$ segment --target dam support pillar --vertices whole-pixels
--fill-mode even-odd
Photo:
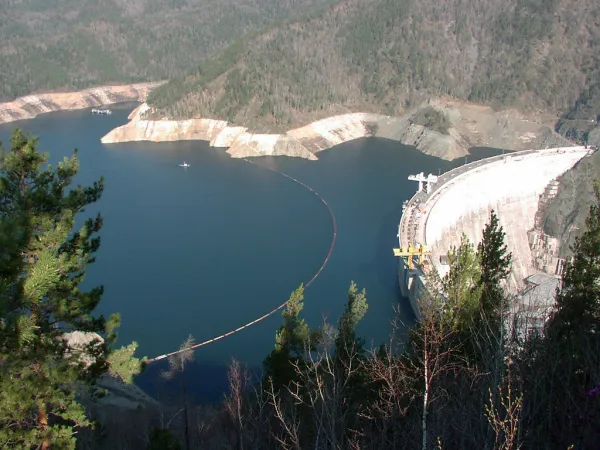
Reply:
[[[401,295],[409,300],[411,307],[418,321],[421,317],[419,305],[419,301],[423,288],[423,281],[419,269],[410,269],[407,264],[404,258],[398,258],[398,279]]]

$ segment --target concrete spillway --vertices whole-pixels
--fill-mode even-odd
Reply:
[[[398,236],[401,246],[423,244],[430,248],[432,252],[423,266],[417,265],[410,271],[402,259],[399,265],[400,284],[403,294],[409,298],[418,317],[417,301],[426,282],[426,273],[435,268],[442,277],[447,273],[449,267],[442,263],[440,256],[445,256],[450,248],[460,244],[461,233],[465,233],[471,242],[478,244],[482,237],[482,231],[489,218],[490,210],[495,210],[506,233],[506,243],[509,251],[513,253],[513,265],[509,285],[515,291],[524,287],[524,280],[539,271],[533,265],[527,232],[533,228],[539,200],[547,185],[573,166],[591,151],[582,146],[550,149],[523,151],[485,159],[453,169],[440,177],[429,193],[419,192],[411,199],[401,219]]]

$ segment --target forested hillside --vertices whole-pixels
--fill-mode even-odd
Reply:
[[[201,2],[192,0],[1,0],[0,5],[0,102],[31,93],[59,89],[78,89],[95,85],[114,82],[154,81],[177,76],[196,66],[199,60],[210,55],[236,39],[257,28],[326,2],[326,0],[206,0]]]
[[[588,214],[590,206],[595,203],[594,183],[600,180],[600,152],[596,152],[589,158],[584,158],[574,167],[560,177],[560,186],[557,195],[546,203],[541,209],[543,230],[546,234],[558,238],[560,242],[560,257],[573,256],[571,249],[575,243],[575,238],[581,235],[585,227],[585,220]]]
[[[253,39],[237,42],[215,59],[202,62],[189,76],[177,78],[154,92],[148,101],[158,110],[156,116],[188,117],[193,116],[216,117],[263,129],[275,130],[345,110],[375,111],[396,114],[408,105],[428,96],[450,95],[458,98],[498,106],[565,114],[597,115],[600,94],[594,86],[600,76],[600,3],[594,0],[461,0],[448,1],[422,0],[347,0],[309,18],[276,28]],[[578,113],[586,103],[586,113]]]

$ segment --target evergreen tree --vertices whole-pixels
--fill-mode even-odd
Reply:
[[[482,317],[489,322],[490,326],[495,330],[500,326],[503,311],[505,307],[504,303],[506,298],[502,285],[510,273],[512,258],[512,254],[507,252],[507,247],[505,244],[505,233],[502,226],[499,226],[499,221],[493,209],[490,214],[490,219],[483,231],[483,236],[481,241],[478,246],[477,255],[480,264],[481,270],[480,284],[481,288],[481,301]]]
[[[314,349],[318,341],[318,333],[311,333],[309,327],[304,320],[298,317],[303,308],[304,290],[304,286],[300,285],[291,295],[283,312],[284,323],[276,333],[276,341],[275,348],[265,360],[264,364],[266,379],[272,379],[274,388],[278,389],[295,379],[296,373],[294,365],[303,361],[304,353],[310,349]]]
[[[147,450],[180,450],[182,449],[181,445],[178,440],[174,435],[169,429],[159,428],[155,428],[150,435],[149,442],[147,446]]]
[[[108,349],[115,336],[112,331],[119,318],[113,317],[109,321],[91,315],[101,298],[102,286],[84,292],[80,288],[88,264],[92,263],[100,242],[97,235],[102,226],[102,217],[88,218],[80,229],[74,230],[76,214],[100,198],[103,188],[102,178],[89,187],[69,187],[78,170],[78,162],[76,154],[60,163],[57,168],[46,167],[47,155],[37,152],[38,140],[15,130],[12,136],[9,152],[1,152],[0,163],[0,314],[0,447],[75,448],[74,427],[89,426],[82,407],[75,401],[74,388],[78,381],[91,379],[106,370]],[[68,348],[65,337],[74,331],[104,333],[107,340],[94,340],[82,350],[88,357],[82,358],[78,351]]]
[[[461,242],[458,248],[454,247],[448,253],[450,269],[442,281],[442,287],[447,297],[445,316],[450,322],[453,329],[465,331],[474,325],[479,315],[479,304],[481,296],[481,267],[472,243],[468,239],[464,232],[461,237]]]
[[[335,342],[335,367],[337,379],[344,380],[346,399],[347,397],[346,408],[359,407],[369,393],[366,388],[368,378],[362,365],[365,360],[364,338],[356,337],[356,328],[367,312],[368,306],[365,289],[359,292],[356,284],[352,281],[348,291],[348,301],[345,308],[344,314],[340,317]]]
[[[596,448],[598,443],[598,421],[600,417],[599,389],[600,385],[600,193],[597,185],[594,185],[595,202],[590,208],[584,233],[576,239],[573,248],[573,259],[565,264],[560,287],[557,292],[555,305],[546,324],[543,337],[534,335],[534,339],[529,339],[528,356],[529,368],[525,378],[526,382],[525,412],[530,412],[532,435],[539,442],[551,442],[557,447]]]
[[[562,277],[562,286],[556,297],[556,306],[549,319],[546,330],[554,345],[569,348],[568,354],[576,372],[584,371],[586,364],[586,358],[585,353],[590,349],[590,345],[597,347],[599,343],[600,329],[600,190],[596,183],[594,189],[597,202],[590,207],[590,212],[586,220],[586,230],[581,237],[576,239],[573,249],[574,256],[572,261],[566,264]]]
[[[109,353],[108,357],[109,369],[110,373],[114,375],[122,381],[129,384],[133,383],[134,376],[139,374],[141,370],[147,364],[147,358],[145,357],[141,359],[135,357],[134,355],[139,344],[135,341],[130,344],[114,350]]]
[[[356,337],[355,329],[358,324],[363,318],[368,310],[368,306],[365,288],[360,293],[356,285],[352,280],[348,293],[348,301],[346,305],[344,314],[341,316],[338,322],[338,331],[335,342],[336,352],[338,359],[346,359],[351,353],[364,354],[364,339]]]

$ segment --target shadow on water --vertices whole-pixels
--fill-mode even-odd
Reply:
[[[222,363],[217,363],[192,361],[185,364],[183,375],[188,398],[191,404],[214,404],[220,402],[229,392],[228,374],[229,366]],[[181,400],[181,373],[177,373],[174,377],[166,378],[163,373],[169,371],[169,364],[166,359],[148,365],[143,373],[136,377],[135,383],[148,394],[164,404],[178,404]],[[259,380],[263,370],[257,366],[244,366],[252,382]]]
[[[393,208],[384,218],[377,234],[377,255],[375,260],[375,264],[382,284],[387,282],[391,279],[395,280],[393,287],[393,295],[398,299],[399,315],[397,318],[405,328],[398,330],[401,334],[397,338],[404,340],[407,329],[415,324],[416,317],[407,297],[402,297],[398,280],[397,258],[392,254],[391,249],[398,244],[397,239],[394,239],[397,233],[401,212],[397,208]]]

